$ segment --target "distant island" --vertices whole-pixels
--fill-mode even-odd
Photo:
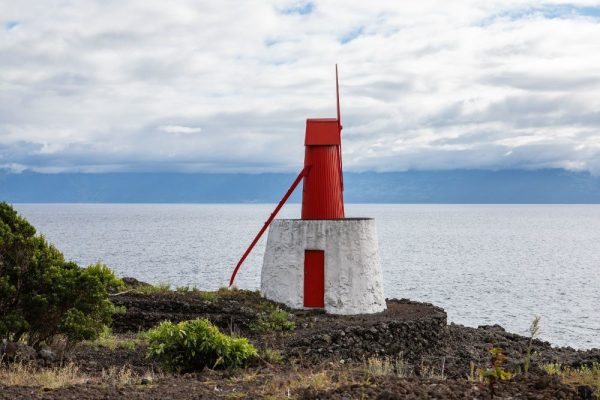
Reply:
[[[18,173],[0,170],[0,200],[15,203],[273,203],[279,201],[296,175],[292,173],[237,174],[233,173],[182,173],[160,172],[134,173],[68,173],[46,174],[25,171]],[[502,170],[498,171],[480,170],[418,171],[394,172],[345,172],[345,202],[350,203],[407,203],[536,204],[600,204],[600,176],[595,176],[587,172],[575,172],[558,169],[532,170]],[[292,202],[299,202],[300,188],[292,198]]]

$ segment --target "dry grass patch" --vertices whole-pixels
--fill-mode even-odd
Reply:
[[[427,363],[423,360],[419,366],[418,371],[419,369],[419,376],[422,378],[429,379],[444,380],[446,379],[445,372],[445,358],[442,358],[441,362],[437,363]]]
[[[221,395],[223,398],[232,399],[245,399],[249,398],[248,394],[246,392],[236,391],[232,391]]]
[[[135,373],[127,366],[123,366],[119,367],[115,366],[112,366],[107,369],[102,369],[101,380],[102,382],[111,386],[122,386],[133,385],[140,382],[140,377]]]
[[[368,384],[368,383],[361,368],[353,368],[341,363],[326,363],[309,370],[305,369],[294,369],[290,371],[275,371],[268,375],[252,376],[248,378],[260,379],[264,380],[259,394],[268,398],[285,398],[294,397],[298,391],[307,388],[318,390],[334,390],[343,386],[357,384]]]
[[[72,363],[59,367],[39,369],[24,363],[14,363],[0,369],[0,381],[9,386],[29,386],[53,389],[85,383],[90,378],[82,373],[76,365]]]
[[[586,385],[596,388],[596,393],[600,393],[600,363],[594,363],[589,366],[583,366],[579,368],[564,367],[557,363],[543,365],[543,369],[550,375],[557,375],[563,383],[571,385]]]
[[[157,376],[154,371],[146,371],[145,373],[141,374],[135,372],[128,366],[112,366],[107,369],[103,369],[100,379],[101,383],[113,386],[120,387],[132,385],[138,385],[145,381],[145,384],[150,384],[163,375]]]
[[[294,372],[287,374],[276,374],[271,376],[264,384],[260,394],[269,398],[288,398],[298,390],[309,387],[314,389],[321,390],[334,389],[336,386],[331,373],[327,371],[318,371],[314,372]]]
[[[403,378],[409,376],[411,371],[409,365],[404,360],[401,354],[396,357],[372,357],[366,360],[365,365],[365,371],[370,377],[393,376]]]
[[[62,366],[50,368],[39,368],[26,363],[12,363],[0,368],[0,382],[8,386],[15,386],[36,387],[46,389],[54,389],[92,382],[98,384],[102,384],[119,387],[139,384],[144,378],[149,382],[153,382],[156,378],[154,372],[150,371],[140,375],[131,370],[130,366],[121,366],[123,367],[112,366],[107,369],[103,370],[100,376],[94,376],[88,375],[80,371],[79,367],[73,363],[69,363]]]
[[[231,378],[230,379],[231,382],[252,382],[259,378],[261,375],[261,371],[257,370],[247,370],[249,371],[245,371],[239,375]]]

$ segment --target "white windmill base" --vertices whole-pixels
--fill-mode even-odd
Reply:
[[[261,277],[261,290],[264,297],[296,309],[308,308],[304,306],[304,290],[305,250],[324,250],[324,308],[327,313],[347,315],[379,313],[387,309],[383,291],[383,282],[379,256],[376,226],[374,219],[362,218],[359,219],[321,220],[277,219],[272,222],[269,230]]]

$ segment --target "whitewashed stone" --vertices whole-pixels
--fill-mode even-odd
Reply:
[[[376,313],[384,311],[386,306],[383,290],[383,281],[378,250],[377,230],[374,219],[320,220],[275,219],[269,229],[261,276],[261,289],[263,296],[271,300],[282,303],[292,308],[303,309],[304,277],[304,250],[324,250],[325,258],[325,309],[327,313],[348,315]]]

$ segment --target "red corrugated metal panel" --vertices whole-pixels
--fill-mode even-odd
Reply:
[[[339,126],[337,119],[327,118],[329,119],[307,119],[305,139],[305,145],[340,145],[341,141]]]
[[[304,307],[324,307],[324,279],[325,275],[324,266],[324,250],[305,250],[304,275]]]
[[[344,214],[343,195],[341,177],[340,155],[338,146],[306,146],[305,151],[305,166],[310,166],[310,170],[304,179],[303,186],[302,209],[302,219],[344,219]]]

